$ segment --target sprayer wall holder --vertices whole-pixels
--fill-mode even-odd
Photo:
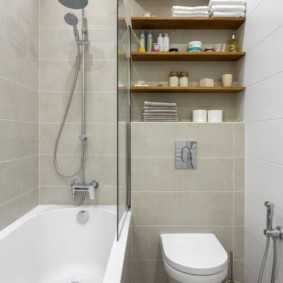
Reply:
[[[277,228],[270,230],[266,229],[265,228],[264,233],[267,237],[276,238],[283,240],[283,228],[280,226],[275,227]]]

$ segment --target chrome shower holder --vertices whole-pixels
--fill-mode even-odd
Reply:
[[[282,240],[283,240],[283,227],[279,226],[275,227],[277,228],[271,230],[267,229],[264,229],[264,234],[266,237],[275,238]]]

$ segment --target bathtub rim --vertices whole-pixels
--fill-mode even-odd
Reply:
[[[16,230],[29,221],[41,215],[46,215],[53,212],[57,211],[76,210],[87,210],[87,209],[104,211],[113,215],[116,216],[116,206],[114,205],[87,205],[83,206],[65,205],[38,205],[22,216],[10,224],[0,231],[0,241],[4,239]],[[114,237],[117,237],[116,233]]]

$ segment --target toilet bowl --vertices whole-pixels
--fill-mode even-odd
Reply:
[[[163,257],[164,268],[168,275],[171,283],[221,283],[226,278],[228,270],[228,255],[214,234],[190,234],[192,233],[184,234],[181,233],[177,234],[160,234]]]

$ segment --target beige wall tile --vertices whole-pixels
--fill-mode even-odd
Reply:
[[[235,145],[234,152],[234,156],[237,157],[244,158],[245,156],[245,124],[243,123],[236,123],[234,126],[234,141]]]
[[[198,158],[198,168],[195,170],[179,169],[175,169],[175,160],[172,158],[132,158],[132,190],[137,191],[141,190],[146,191],[150,190],[175,191],[231,191],[233,186],[233,161],[229,158]]]
[[[86,99],[87,103],[86,108],[86,116],[87,123],[115,123],[117,118],[117,114],[116,103],[117,101],[116,92],[86,92]],[[68,98],[70,94],[69,92],[40,92],[40,123],[60,123],[63,115]],[[81,116],[80,113],[80,93],[76,92],[74,95],[69,112],[67,118],[67,123],[80,123]]]
[[[33,56],[28,54],[27,52],[10,41],[7,38],[0,34],[0,48],[1,52],[0,57],[0,75],[9,79],[30,87],[37,91],[38,88],[38,60]]]
[[[29,156],[33,156],[38,154],[38,125],[34,123],[13,122],[9,121],[0,121],[0,132],[6,134],[1,135],[0,138],[1,147],[0,148],[0,162],[2,161]]]
[[[243,261],[235,261],[234,264],[234,272],[235,276],[234,280],[235,280],[239,283],[245,283],[244,280],[244,272],[245,262]],[[246,283],[248,283],[247,281]]]
[[[73,204],[73,201],[70,184],[69,186],[55,187],[40,187],[40,204],[64,205],[69,205]],[[95,200],[89,200],[88,196],[86,196],[85,205],[116,205],[117,202],[116,197],[117,193],[116,191],[116,187],[104,187],[100,186],[96,191]],[[80,200],[80,196],[77,196],[76,199]]]
[[[235,158],[234,161],[234,190],[237,191],[244,191],[245,185],[245,159],[243,158]]]
[[[74,39],[73,30],[66,25],[66,29],[40,29],[40,60],[68,60],[72,61],[76,58],[77,54],[77,46]],[[86,50],[86,60],[97,61],[105,60],[109,60],[116,61],[116,33],[117,33],[116,29],[89,29],[89,37],[90,44]]]
[[[97,0],[90,0],[88,5],[85,9],[86,15],[88,18],[89,28],[116,28],[116,14],[117,4],[115,0],[107,0],[103,1]],[[40,0],[40,27],[57,28],[65,28],[66,24],[64,21],[64,16],[66,13],[71,11],[77,15],[79,19],[81,14],[79,10],[74,10],[67,8],[62,5],[57,1],[44,0]]]
[[[14,0],[10,2],[12,2],[14,3],[18,10],[19,11],[25,15],[27,17],[28,17],[33,24],[34,25],[38,27],[39,21],[39,2],[41,1],[35,0]]]
[[[244,260],[245,256],[244,249],[244,240],[245,228],[240,226],[236,226],[234,229],[234,259],[237,260]]]
[[[175,123],[132,123],[132,156],[153,157],[175,157],[175,140],[196,140],[198,143],[198,157],[233,157],[233,124],[226,123],[220,124],[213,124]]]
[[[32,189],[38,188],[38,156],[33,157],[15,160],[8,162],[4,162],[0,163],[0,177],[1,175],[0,182],[0,196],[1,204],[17,197],[18,196],[23,194]]]
[[[232,193],[198,193],[182,192],[178,193],[168,192],[132,192],[133,225],[232,225],[233,223]]]
[[[0,119],[14,120],[34,122],[38,122],[38,92],[31,89],[10,81],[0,77]]]
[[[107,186],[116,187],[116,160],[117,156],[108,156],[88,155],[86,161],[86,180],[90,180],[94,179],[98,181],[102,187]],[[42,187],[57,186],[69,186],[74,177],[68,178],[63,178],[58,175],[55,171],[53,163],[53,158],[52,154],[47,156],[40,156],[40,184]],[[79,168],[80,160],[80,156],[78,155],[74,156],[62,155],[58,156],[58,160],[59,166],[65,174],[70,174],[74,172]]]
[[[137,283],[168,283],[167,279],[167,275],[163,267],[163,262],[161,261],[154,261],[152,260],[148,261],[144,261],[138,260],[140,261],[132,261],[132,282]]]
[[[87,141],[87,154],[109,154],[113,155],[116,154],[116,130],[117,128],[116,124],[87,124],[86,129],[88,138]],[[61,137],[60,143],[58,149],[58,154],[80,154],[81,150],[81,142],[78,137],[79,137],[81,130],[81,125],[66,124],[63,130]],[[55,141],[59,129],[59,125],[55,124],[42,124],[40,131],[40,154],[53,154]]]
[[[41,61],[40,66],[40,75],[41,91],[70,91],[74,77],[76,62],[74,61]],[[87,91],[116,91],[116,62],[112,61],[86,61],[86,87]],[[79,89],[79,82],[76,89]]]
[[[4,20],[1,21],[0,32],[10,39],[13,42],[25,50],[30,54],[37,58],[38,56],[38,40],[39,36],[38,29],[38,22],[33,22],[33,16],[29,17],[26,13],[23,13],[22,9],[24,5],[18,0],[15,1],[1,1],[0,6],[0,11],[4,11],[1,16]],[[39,8],[37,3],[33,3],[35,7]],[[31,5],[31,3],[25,3],[27,5]],[[28,7],[34,10],[31,6]],[[25,0],[21,2],[26,2]],[[38,13],[38,10],[35,12]],[[25,11],[27,10],[25,7]]]
[[[29,191],[26,193],[11,201],[0,206],[0,229],[2,229],[13,222],[33,208],[38,204],[38,189],[34,189],[34,190]]]
[[[245,206],[244,201],[245,203],[245,193],[243,192],[234,192],[234,225],[244,225]]]
[[[133,243],[132,248],[132,260],[162,260],[162,255],[160,241],[160,234],[163,233],[214,233],[219,240],[228,253],[233,247],[233,226],[225,226],[221,227],[209,226],[202,227],[198,226],[132,226],[132,239]]]

